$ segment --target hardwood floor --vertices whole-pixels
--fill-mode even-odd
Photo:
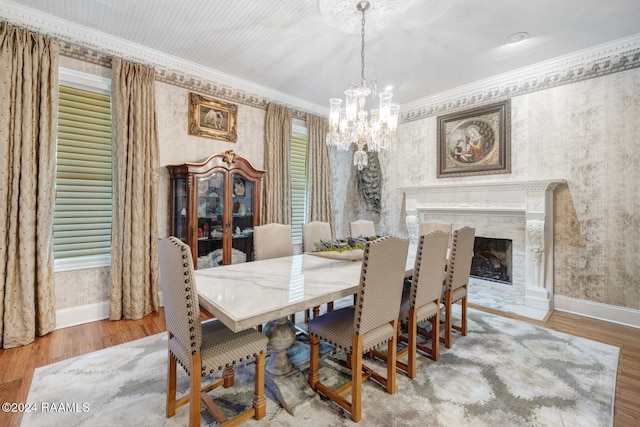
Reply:
[[[55,331],[29,345],[12,349],[0,350],[0,402],[10,402],[25,403],[34,371],[38,367],[101,349],[165,331],[164,314],[162,310],[137,321],[100,321]],[[474,308],[539,325],[548,328],[620,347],[621,350],[617,376],[614,423],[616,427],[640,425],[640,334],[640,330],[571,314],[562,312],[552,312],[546,323],[470,304]],[[0,426],[20,426],[21,414],[0,412]],[[203,318],[209,317],[207,313],[202,313]]]

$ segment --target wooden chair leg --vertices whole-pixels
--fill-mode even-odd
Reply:
[[[234,370],[233,366],[226,366],[224,370],[222,378],[223,378],[223,387],[226,388],[233,386],[234,382]]]
[[[353,351],[351,354],[351,375],[352,379],[351,394],[351,419],[355,422],[360,422],[362,415],[362,385],[363,381],[362,362],[362,355],[363,335],[354,335],[353,342]],[[395,370],[395,363],[394,365],[394,372]]]
[[[409,313],[408,334],[408,353],[407,376],[410,378],[415,378],[416,374],[417,343],[417,325],[415,309],[410,307]]]
[[[387,360],[387,368],[386,389],[389,394],[395,394],[396,390],[396,383],[397,341],[397,334],[393,334],[391,341],[390,339],[387,346],[388,359]],[[392,323],[394,330],[398,330],[397,329],[398,320],[394,320]],[[415,364],[415,348],[413,354]]]
[[[308,378],[308,382],[311,388],[315,391],[317,385],[319,381],[319,350],[320,338],[309,334],[310,350],[310,361]]]
[[[461,330],[461,334],[464,336],[468,335],[467,334],[467,296],[465,295],[463,299],[461,301],[461,323],[462,321]]]
[[[445,326],[444,335],[444,344],[446,348],[450,348],[451,344],[452,328],[452,322],[451,318],[452,316],[451,291],[447,290],[445,293],[445,317],[444,328]]]
[[[200,427],[201,413],[201,361],[200,354],[198,353],[191,356],[190,388],[189,393],[189,427]]]
[[[436,361],[439,359],[439,355],[440,339],[439,340],[440,332],[440,311],[438,310],[435,316],[431,319],[432,331],[431,338],[432,344],[432,350],[431,355],[434,361]]]
[[[264,391],[265,381],[265,369],[266,353],[262,353],[255,356],[255,378],[253,406],[255,413],[255,419],[262,419],[266,414],[266,400]]]
[[[334,302],[331,302],[327,303],[327,312],[330,312],[334,310]]]
[[[167,384],[166,407],[166,413],[167,419],[175,415],[176,407],[176,386],[177,364],[176,360],[168,350]]]

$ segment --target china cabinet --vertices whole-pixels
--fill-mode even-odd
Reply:
[[[189,163],[167,166],[170,177],[170,208],[171,234],[179,238],[191,247],[195,268],[206,268],[253,260],[253,227],[260,224],[260,206],[263,171],[256,169],[244,158],[235,154],[232,149],[212,156],[200,163]]]

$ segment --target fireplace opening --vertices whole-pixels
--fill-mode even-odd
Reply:
[[[487,280],[510,285],[512,284],[512,241],[507,239],[497,239],[493,238],[475,237],[474,252],[470,275],[480,279]]]

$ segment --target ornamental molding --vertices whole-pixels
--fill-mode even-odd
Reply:
[[[432,194],[443,193],[447,194],[456,193],[476,193],[499,192],[537,192],[552,191],[559,185],[566,184],[566,180],[562,179],[551,179],[547,180],[524,181],[502,182],[493,182],[469,184],[451,184],[427,186],[400,187],[399,190],[407,194],[413,195],[418,194]]]
[[[468,210],[472,211],[477,210],[505,210],[505,209],[517,211],[525,211],[525,207],[523,203],[518,204],[492,200],[487,200],[480,202],[475,202],[471,203],[467,202],[447,202],[425,203],[417,203],[417,210]]]
[[[400,115],[400,123],[408,122],[504,100],[517,96],[636,68],[640,67],[640,33],[635,35],[596,46],[496,76],[446,91],[403,105]]]
[[[559,179],[522,181],[469,184],[458,184],[408,187],[400,188],[405,194],[405,209],[408,216],[419,212],[480,215],[523,215],[529,217],[544,215],[546,208],[546,195],[551,194],[558,185],[566,184],[566,180]]]
[[[306,113],[327,117],[327,108],[239,78],[125,40],[24,6],[0,0],[0,19],[46,35],[59,41],[62,55],[104,66],[110,67],[112,56],[152,66],[155,70],[157,80],[162,82],[252,107],[265,109],[271,101],[292,109],[296,118],[303,118]],[[573,53],[446,91],[402,105],[399,122],[403,123],[500,101],[521,95],[640,67],[640,33]]]

